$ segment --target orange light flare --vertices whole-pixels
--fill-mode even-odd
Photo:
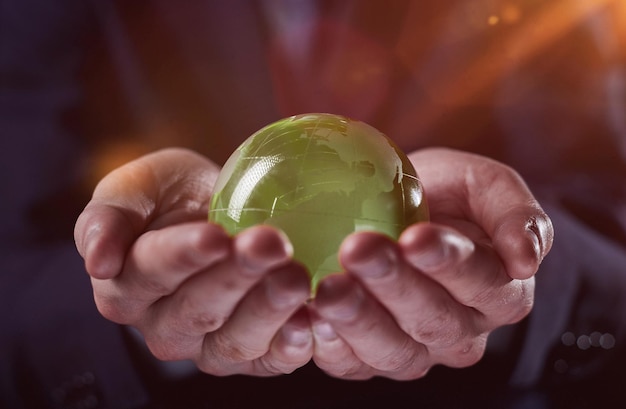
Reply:
[[[530,60],[566,35],[582,21],[597,13],[601,12],[613,20],[611,36],[620,41],[621,50],[626,49],[626,0],[552,0],[539,7],[535,5],[532,11],[525,14],[524,3],[518,1],[519,6],[511,2],[496,8],[493,2],[489,2],[489,8],[484,7],[483,28],[472,27],[468,35],[476,34],[476,30],[494,30],[503,25],[508,27],[500,33],[501,37],[494,41],[485,42],[485,47],[460,64],[449,64],[442,67],[419,85],[424,88],[430,97],[417,102],[407,110],[407,114],[399,118],[398,130],[411,130],[412,134],[428,132],[442,115],[444,111],[467,105],[483,91],[487,89],[518,66]],[[420,2],[413,2],[406,18],[404,29],[396,48],[397,55],[410,70],[417,73],[420,69],[420,59],[424,54],[424,41],[431,40],[422,36],[420,25],[415,23],[420,17]],[[619,51],[624,59],[624,51]]]
[[[122,134],[113,134],[103,138],[89,159],[87,182],[90,188],[94,186],[109,173],[117,168],[142,156],[163,148],[176,146],[194,148],[190,141],[191,129],[183,127],[182,122],[160,120],[155,115],[143,123],[144,127]]]
[[[115,169],[149,152],[151,148],[145,144],[138,141],[134,137],[124,138],[124,139],[104,144],[100,146],[94,156],[90,161],[89,176],[87,182],[90,188],[94,187],[102,178]]]

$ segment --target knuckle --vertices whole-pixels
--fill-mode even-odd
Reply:
[[[370,364],[375,369],[388,372],[403,372],[414,363],[418,361],[418,354],[415,348],[411,344],[415,341],[412,341],[407,338],[403,345],[393,349],[388,353],[381,356],[372,361]]]
[[[342,360],[334,360],[321,357],[317,355],[314,359],[315,364],[328,375],[337,378],[345,379],[364,380],[373,377],[373,373],[363,370],[363,362],[356,362],[350,359]]]
[[[431,366],[415,365],[411,367],[407,368],[403,371],[390,372],[387,376],[391,379],[399,381],[406,381],[419,379],[423,378],[430,372]]]
[[[444,347],[456,344],[465,334],[466,330],[460,320],[454,317],[450,308],[446,306],[447,307],[443,307],[429,318],[410,329],[408,333],[417,341],[426,345],[436,345],[439,347]]]
[[[324,371],[329,375],[333,377],[342,379],[351,380],[366,380],[372,378],[375,374],[362,370],[361,365],[355,366],[334,366],[330,368],[325,368]]]
[[[235,366],[232,361],[218,352],[212,345],[208,345],[206,337],[201,352],[194,360],[194,362],[200,371],[215,376],[228,376],[237,373]]]
[[[136,282],[137,287],[142,289],[142,291],[159,296],[164,296],[168,295],[172,292],[172,288],[166,283],[164,283],[160,277],[153,276],[145,274],[133,274],[133,277]]]
[[[180,323],[180,326],[186,331],[192,334],[203,334],[210,333],[222,327],[229,317],[216,311],[207,311],[206,302],[193,295],[185,296],[181,294],[181,299],[180,306],[177,310],[177,316],[175,321]]]
[[[202,341],[197,338],[187,336],[187,335],[178,333],[166,327],[157,327],[141,325],[136,327],[143,336],[145,344],[149,351],[158,359],[164,361],[172,361],[189,359],[193,358],[200,349]]]
[[[267,349],[260,349],[249,346],[235,340],[222,332],[219,332],[212,335],[209,349],[209,353],[214,356],[220,356],[229,361],[235,363],[249,362],[261,357],[267,352]]]
[[[291,363],[284,362],[279,360],[273,359],[266,355],[253,362],[257,366],[256,373],[264,373],[268,375],[276,375],[289,374],[293,372],[298,369],[300,365]]]
[[[407,339],[404,346],[395,349],[389,354],[383,357],[376,362],[372,363],[372,367],[384,373],[388,378],[399,380],[405,380],[418,379],[424,377],[429,371],[431,366],[426,358],[425,349],[418,348],[414,341]]]
[[[223,316],[219,316],[211,313],[203,312],[196,312],[187,316],[186,320],[188,329],[191,333],[196,334],[210,333],[220,328],[226,322],[227,318]]]
[[[469,367],[479,362],[485,354],[486,344],[483,337],[479,337],[465,342],[459,343],[459,345],[451,355],[454,358],[450,365],[456,367]]]
[[[96,294],[94,297],[95,302],[98,312],[105,318],[113,322],[120,324],[131,324],[132,322],[128,309],[124,308],[123,303],[119,299]]]

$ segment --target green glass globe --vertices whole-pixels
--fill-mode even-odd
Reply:
[[[428,219],[428,212],[422,186],[410,161],[391,140],[374,128],[362,122],[331,114],[305,114],[287,118],[266,126],[248,138],[232,155],[225,164],[217,180],[209,211],[209,221],[220,224],[233,235],[248,227],[261,224],[272,225],[287,234],[294,248],[294,258],[304,264],[310,274],[313,289],[325,275],[342,271],[338,258],[338,249],[345,237],[356,231],[376,231],[397,239],[406,226]]]

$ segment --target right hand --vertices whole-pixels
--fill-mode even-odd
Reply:
[[[312,357],[313,344],[308,315],[303,306],[310,293],[309,280],[305,269],[292,260],[292,248],[282,234],[268,226],[251,228],[231,238],[218,226],[207,222],[208,203],[219,168],[202,156],[183,149],[166,149],[140,158],[110,173],[98,185],[91,200],[78,218],[75,228],[75,238],[78,251],[83,257],[92,282],[96,305],[103,316],[115,322],[136,327],[142,333],[151,352],[159,359],[168,360],[192,359],[201,371],[216,375],[243,374],[266,376],[291,372],[308,362]]]

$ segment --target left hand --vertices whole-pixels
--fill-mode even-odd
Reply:
[[[98,184],[91,200],[78,218],[75,228],[76,243],[91,279],[96,306],[104,317],[114,322],[135,327],[143,336],[150,351],[161,360],[191,359],[201,371],[215,375],[241,374],[267,376],[292,372],[311,359],[312,341],[308,317],[302,306],[310,295],[309,279],[304,269],[292,259],[292,248],[282,233],[269,226],[256,226],[230,237],[220,226],[206,222],[208,203],[219,169],[211,160],[186,149],[169,148],[146,155],[113,171]]]
[[[333,376],[350,379],[365,379],[378,376],[404,380],[422,377],[436,364],[454,367],[470,366],[480,360],[484,353],[489,333],[498,327],[519,321],[531,311],[534,298],[534,274],[551,247],[553,232],[551,223],[519,175],[509,167],[481,156],[445,149],[426,149],[409,155],[425,187],[432,221],[409,226],[397,242],[375,233],[357,233],[344,240],[339,256],[346,273],[329,276],[320,283],[316,299],[310,306],[315,344],[313,358],[318,366]]]

